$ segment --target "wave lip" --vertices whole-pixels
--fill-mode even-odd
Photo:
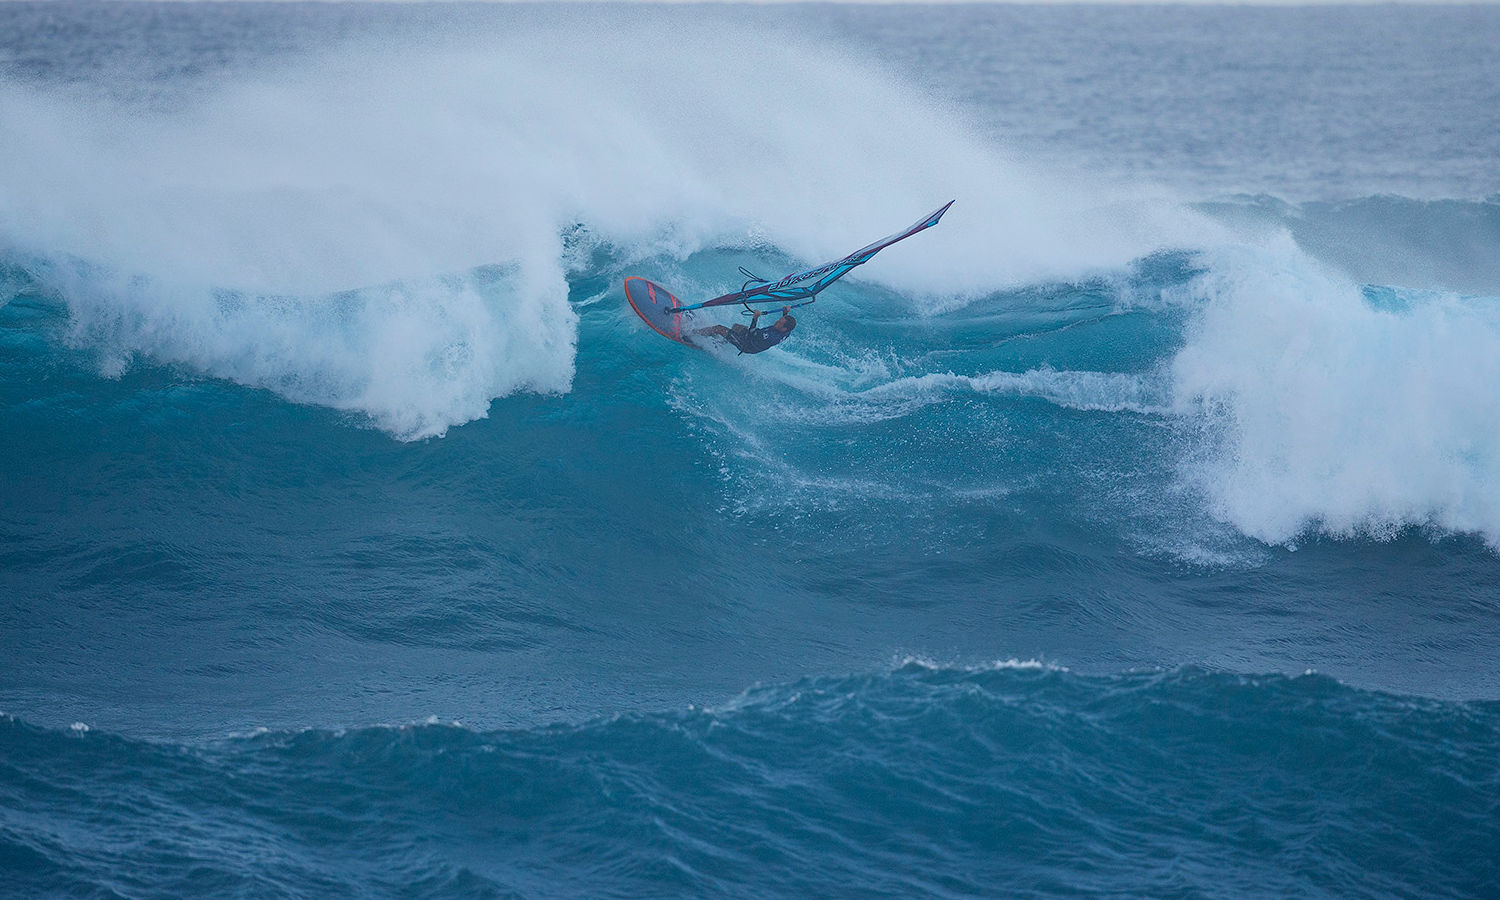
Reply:
[[[348,411],[403,440],[440,436],[452,425],[484,417],[493,399],[523,390],[544,393],[568,391],[574,372],[577,316],[565,303],[566,284],[542,287],[514,268],[485,267],[457,275],[406,280],[333,294],[310,295],[253,293],[121,275],[76,261],[60,264],[30,261],[31,283],[58,288],[68,305],[67,342],[93,353],[103,376],[118,377],[139,357],[163,361],[250,387],[269,389],[289,400]]]

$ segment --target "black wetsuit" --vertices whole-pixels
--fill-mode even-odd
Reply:
[[[725,339],[742,353],[759,353],[779,343],[787,337],[790,331],[783,332],[771,327],[750,328],[741,324],[733,325]]]

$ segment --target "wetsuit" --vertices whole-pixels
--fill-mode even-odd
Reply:
[[[734,324],[725,335],[725,339],[742,353],[759,353],[779,343],[789,335],[790,331],[783,332],[769,326],[765,327],[750,328],[742,324]]]

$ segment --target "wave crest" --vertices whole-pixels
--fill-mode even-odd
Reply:
[[[1185,289],[1201,306],[1171,367],[1175,400],[1183,414],[1203,415],[1222,433],[1188,466],[1221,515],[1246,534],[1271,543],[1290,543],[1311,527],[1335,536],[1387,537],[1410,526],[1480,534],[1494,547],[1500,542],[1500,440],[1494,426],[1500,419],[1500,310],[1491,302],[1452,295],[1406,296],[1405,308],[1381,308],[1357,287],[1325,271],[1300,254],[1233,248],[1209,253],[1210,269]]]

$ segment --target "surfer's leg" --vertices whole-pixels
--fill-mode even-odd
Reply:
[[[696,330],[692,333],[699,335],[706,335],[716,337],[723,339],[728,339],[730,334],[730,329],[723,325],[714,325],[712,326]]]
[[[725,336],[725,340],[741,352],[746,352],[746,340],[752,336],[752,330],[743,324],[735,323],[730,328]]]

